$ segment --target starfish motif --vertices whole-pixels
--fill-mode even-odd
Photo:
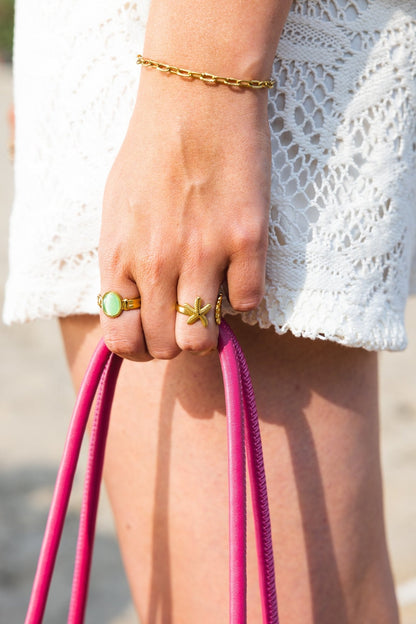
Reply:
[[[196,297],[195,302],[193,307],[189,304],[184,304],[183,309],[185,314],[189,316],[187,323],[189,324],[193,324],[200,320],[204,327],[208,327],[208,320],[205,315],[212,308],[211,304],[207,304],[201,308],[201,297]]]

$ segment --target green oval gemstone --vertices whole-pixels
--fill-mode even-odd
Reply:
[[[104,313],[108,316],[112,318],[116,317],[120,315],[122,311],[122,302],[121,298],[117,293],[110,291],[103,296],[102,303],[102,308]]]

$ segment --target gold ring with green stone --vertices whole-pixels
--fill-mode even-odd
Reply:
[[[99,294],[97,298],[97,302],[105,315],[111,318],[117,318],[124,311],[139,309],[141,306],[141,300],[140,296],[132,299],[122,298],[117,292],[109,291],[103,295]]]

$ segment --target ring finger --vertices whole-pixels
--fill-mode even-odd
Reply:
[[[205,275],[203,279],[189,273],[181,275],[178,284],[178,299],[176,325],[176,342],[182,350],[204,353],[214,350],[217,346],[218,338],[218,327],[215,321],[215,309],[219,288],[222,280],[220,275]]]
[[[147,361],[153,358],[147,351],[141,323],[140,296],[136,284],[128,279],[121,279],[110,285],[104,282],[101,291],[101,308],[100,317],[106,345],[111,351],[124,358],[139,361]],[[127,300],[131,303],[124,307],[123,300]]]

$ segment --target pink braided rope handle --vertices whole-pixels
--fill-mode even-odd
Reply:
[[[253,513],[256,535],[259,580],[263,619],[263,624],[279,624],[270,519],[266,481],[259,424],[254,392],[246,360],[237,339],[224,320],[221,324],[218,347],[224,382],[227,413],[229,448],[230,526],[230,624],[246,623],[246,521],[244,453],[244,430],[242,419],[243,411],[246,434],[246,445],[252,500]]]
[[[81,445],[93,399],[98,388],[98,394],[91,437],[81,513],[68,624],[82,624],[84,620],[93,547],[96,519],[106,440],[111,408],[117,378],[122,359],[111,353],[101,340],[92,358],[79,393],[71,421],[48,518],[27,614],[24,624],[41,624],[43,617]],[[227,411],[229,460],[230,518],[230,624],[246,624],[246,530],[244,429],[248,430],[246,443],[256,531],[260,589],[264,624],[278,624],[277,604],[268,502],[259,428],[253,389],[244,356],[234,335],[224,320],[221,325],[218,347],[223,374]]]

